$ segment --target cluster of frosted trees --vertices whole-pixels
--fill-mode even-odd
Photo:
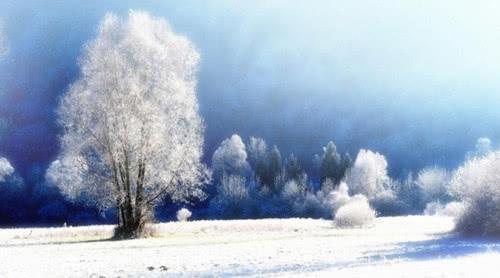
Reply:
[[[324,147],[322,153],[313,157],[316,172],[313,178],[309,178],[297,157],[292,154],[283,159],[277,146],[269,148],[264,139],[251,137],[246,145],[238,134],[223,141],[212,156],[213,180],[217,192],[210,202],[210,210],[213,217],[238,218],[281,217],[318,217],[329,218],[333,215],[340,215],[338,224],[343,224],[348,215],[357,214],[361,220],[374,218],[375,213],[370,206],[381,206],[394,201],[395,195],[391,187],[392,183],[387,174],[387,163],[384,157],[378,153],[367,150],[361,150],[353,162],[348,154],[340,155],[334,143],[330,142]]]
[[[340,155],[332,141],[323,148],[323,153],[314,157],[316,172],[311,178],[307,175],[298,159],[292,153],[285,160],[276,146],[270,149],[263,139],[251,137],[246,145],[238,134],[223,141],[212,157],[212,163],[216,192],[210,203],[210,211],[213,218],[312,217],[334,218],[338,226],[361,225],[372,220],[377,215],[436,214],[457,217],[457,230],[465,233],[496,235],[500,233],[500,152],[491,151],[490,140],[486,138],[479,138],[475,150],[467,154],[464,164],[455,170],[449,170],[438,167],[429,167],[421,170],[415,175],[410,173],[405,179],[399,180],[389,178],[387,170],[388,165],[384,155],[368,150],[361,149],[353,162],[348,154]]]

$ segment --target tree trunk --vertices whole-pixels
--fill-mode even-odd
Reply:
[[[127,205],[123,205],[119,207],[118,212],[119,215],[127,215],[118,225],[115,229],[114,234],[114,239],[128,239],[146,237],[150,234],[147,228],[148,224],[152,223],[153,218],[152,207],[145,205],[140,206],[136,205],[134,210],[132,206]],[[134,211],[125,211],[127,210],[132,210]]]

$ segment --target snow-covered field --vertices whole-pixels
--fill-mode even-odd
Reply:
[[[153,238],[123,241],[108,241],[112,231],[112,226],[98,226],[43,229],[0,229],[0,277],[97,277],[232,276],[273,276],[390,277],[498,277],[500,257],[500,241],[491,240],[463,239],[451,233],[453,222],[451,218],[427,216],[411,216],[407,217],[378,217],[373,226],[361,229],[339,229],[332,227],[331,221],[304,219],[177,222],[155,225]]]

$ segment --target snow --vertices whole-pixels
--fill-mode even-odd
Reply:
[[[451,232],[454,226],[452,218],[440,216],[409,216],[405,217],[378,217],[371,226],[366,228],[345,229],[335,228],[331,220],[291,219],[175,222],[154,225],[153,238],[136,240],[118,241],[107,240],[112,232],[113,226],[99,226],[32,229],[0,229],[0,277],[110,277],[245,276],[264,276],[287,277],[299,276],[322,277],[384,277],[494,277],[500,257],[500,241],[461,238]]]

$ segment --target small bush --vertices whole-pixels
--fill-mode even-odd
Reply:
[[[177,220],[181,222],[186,222],[192,215],[191,211],[185,208],[181,208],[183,209],[179,209],[176,214]]]
[[[359,194],[354,196],[344,205],[340,207],[337,211],[335,215],[334,224],[338,227],[348,228],[349,227],[361,227],[372,223],[376,216],[375,212],[370,206],[366,197]]]

